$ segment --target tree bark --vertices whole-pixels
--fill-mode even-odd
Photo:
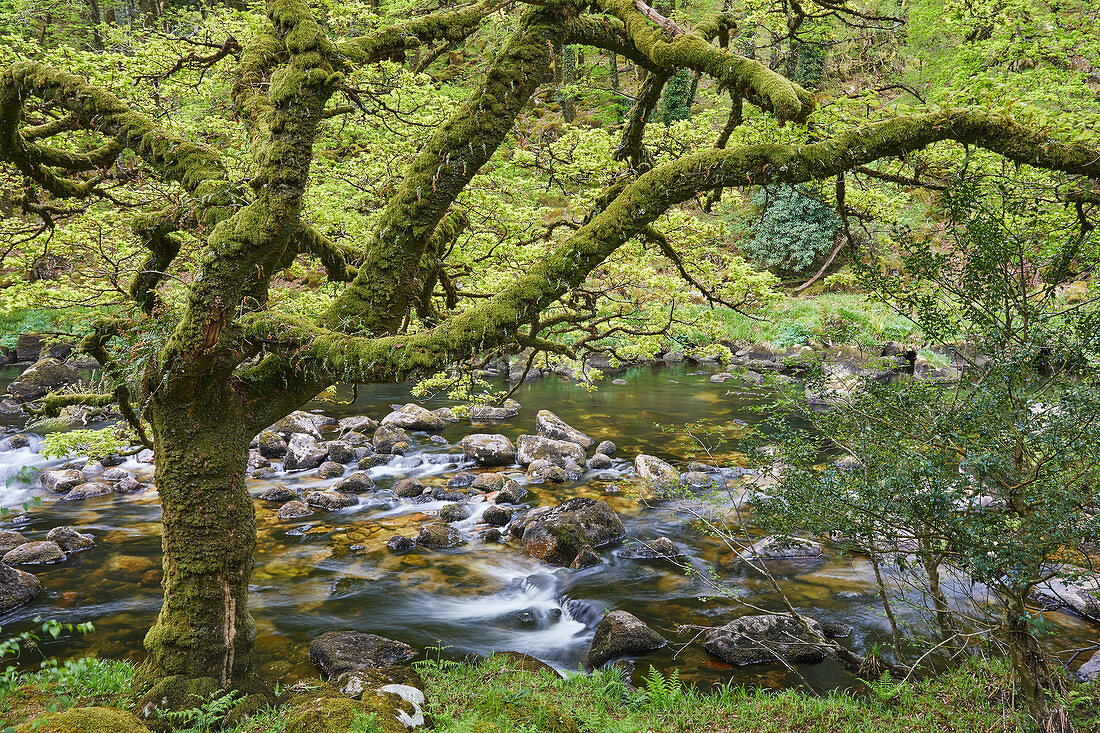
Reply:
[[[156,485],[162,502],[164,606],[144,641],[148,656],[139,671],[137,685],[158,707],[178,708],[175,699],[220,689],[259,690],[251,672],[255,625],[248,610],[247,595],[255,545],[254,505],[244,483],[250,438],[245,403],[231,388],[213,389],[186,403],[153,402],[149,411],[154,436],[156,460]],[[185,708],[195,701],[182,699]],[[169,698],[167,707],[158,701]]]
[[[1017,593],[1007,606],[1005,622],[1012,665],[1018,679],[1029,711],[1038,724],[1039,733],[1073,733],[1073,728],[1065,708],[1057,702],[1048,698],[1048,693],[1056,688],[1056,680],[1050,669],[1034,635],[1029,628],[1027,611],[1024,600],[1026,592]]]

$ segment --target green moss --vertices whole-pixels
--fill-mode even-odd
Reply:
[[[147,733],[149,729],[132,713],[115,708],[99,707],[77,708],[48,714],[15,728],[16,733]]]

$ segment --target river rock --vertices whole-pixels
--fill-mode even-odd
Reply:
[[[282,519],[295,519],[311,515],[313,512],[309,505],[300,500],[292,500],[282,505],[278,512],[278,517]]]
[[[700,471],[689,471],[681,477],[682,484],[693,489],[704,489],[712,487],[716,485],[715,479],[707,473]]]
[[[433,432],[440,432],[446,427],[446,423],[443,419],[424,408],[413,403],[407,403],[396,411],[392,412],[381,421],[381,425],[397,427],[406,430]]]
[[[504,507],[494,505],[485,509],[482,515],[482,520],[492,526],[500,527],[506,525],[510,520],[512,515],[512,511]]]
[[[344,441],[329,441],[325,444],[330,460],[342,464],[352,463],[356,458],[352,446],[348,443]]]
[[[510,504],[517,504],[523,501],[528,495],[528,490],[520,484],[514,481],[508,481],[505,485],[499,492],[496,498],[496,503],[501,504],[505,503]]]
[[[537,459],[528,466],[528,476],[552,483],[564,483],[570,481],[573,477],[570,472],[546,459]]]
[[[776,535],[763,538],[755,542],[742,553],[742,558],[748,560],[764,560],[768,561],[785,560],[801,560],[816,559],[822,556],[823,552],[821,545],[811,540],[794,537]]]
[[[469,496],[466,492],[446,487],[434,487],[430,493],[430,498],[438,501],[461,502],[466,500]]]
[[[505,466],[513,464],[516,458],[516,448],[510,439],[501,434],[473,434],[462,438],[460,444],[466,456],[483,466]]]
[[[480,421],[499,421],[509,419],[519,414],[521,407],[519,402],[508,398],[501,406],[477,405],[471,406],[469,412],[469,416],[471,420]]]
[[[623,549],[618,555],[621,558],[637,560],[646,560],[669,559],[684,555],[671,540],[665,537],[660,537],[650,542],[638,542]]]
[[[135,475],[129,470],[118,467],[113,467],[104,470],[100,475],[99,479],[108,483],[114,483],[128,479],[136,479]]]
[[[414,478],[408,478],[400,481],[392,488],[396,495],[403,498],[412,498],[423,494],[427,486],[419,480]]]
[[[407,433],[399,427],[391,425],[383,424],[376,429],[373,438],[373,448],[380,454],[402,454],[409,449],[410,439]]]
[[[114,482],[113,487],[115,492],[121,494],[131,494],[145,491],[150,485],[139,481],[132,473]],[[273,471],[269,468],[265,469],[257,469],[260,471]]]
[[[462,535],[458,530],[448,524],[432,523],[422,527],[415,540],[416,545],[432,549],[444,549],[456,546],[464,542]]]
[[[551,411],[547,410],[541,410],[537,413],[536,422],[536,434],[549,439],[574,443],[586,450],[594,446],[596,442],[593,438],[571,426]]]
[[[76,528],[64,526],[51,529],[46,535],[46,539],[57,544],[63,552],[68,553],[90,549],[96,545],[92,535],[80,533]]]
[[[365,471],[371,468],[388,464],[392,460],[397,457],[396,454],[380,453],[374,453],[371,448],[371,452],[367,455],[360,457],[356,465],[358,470]],[[356,451],[362,450],[357,447]]]
[[[40,360],[26,370],[18,377],[8,385],[8,393],[16,397],[26,400],[33,400],[43,397],[52,390],[60,387],[79,384],[82,380],[78,372],[74,369],[55,358],[46,358]]]
[[[23,544],[5,553],[3,557],[3,563],[10,565],[51,564],[66,561],[66,556],[59,545],[53,541],[37,541]]]
[[[790,663],[809,663],[821,661],[826,655],[827,643],[818,623],[811,619],[806,619],[811,631],[809,635],[791,616],[776,614],[761,614],[742,617],[707,632],[703,641],[703,648],[728,663],[736,666],[783,661]]]
[[[411,539],[401,535],[395,535],[386,542],[386,546],[393,552],[405,552],[414,548],[417,544]]]
[[[548,563],[566,566],[570,565],[585,545],[598,547],[620,539],[624,533],[623,523],[613,509],[605,501],[589,498],[574,498],[546,511],[524,517],[520,535],[526,551],[533,556]]]
[[[335,484],[332,488],[336,491],[347,494],[358,494],[373,491],[376,487],[370,476],[363,472],[356,472],[347,477]]]
[[[341,435],[339,442],[344,443],[356,449],[362,447],[371,445],[371,438],[364,434],[356,431],[351,431]]]
[[[307,470],[318,468],[325,460],[327,456],[327,451],[319,445],[316,439],[309,434],[301,433],[295,433],[289,438],[287,451],[284,461],[284,469],[288,471],[295,470]]]
[[[41,585],[36,576],[21,570],[0,562],[0,612],[4,612],[25,604],[37,596],[41,590]]]
[[[0,553],[4,553],[21,545],[30,542],[24,535],[17,531],[11,530],[0,530]]]
[[[1100,624],[1100,575],[1092,575],[1078,580],[1071,580],[1059,578],[1051,578],[1033,589],[1028,599],[1047,610],[1067,610],[1094,624]]]
[[[720,372],[714,374],[709,377],[709,382],[714,383],[723,383],[729,380],[734,379],[734,375],[729,372]]]
[[[617,447],[615,443],[609,440],[602,441],[596,446],[595,453],[608,456],[612,456],[616,453]]]
[[[458,489],[469,487],[476,481],[477,475],[472,473],[463,471],[454,475],[448,480],[447,485],[449,488]]]
[[[600,668],[613,659],[628,655],[642,654],[665,646],[666,640],[637,617],[625,611],[613,610],[605,615],[597,627],[588,655],[588,662],[594,668]]]
[[[522,435],[518,437],[516,459],[521,466],[527,466],[538,459],[544,459],[564,468],[567,460],[578,466],[583,465],[586,459],[585,452],[578,444],[570,442],[551,439],[542,436]]]
[[[450,523],[461,521],[468,518],[471,514],[471,510],[466,504],[458,503],[452,503],[443,506],[439,512],[439,518],[443,521]]]
[[[265,490],[258,495],[259,499],[270,502],[285,503],[291,501],[297,498],[297,494],[292,490],[285,486],[275,486]]]
[[[487,493],[500,490],[504,485],[505,480],[502,474],[496,473],[480,473],[469,488],[485,493]]]
[[[262,456],[268,459],[282,459],[287,453],[288,445],[281,435],[273,430],[265,430],[259,434],[257,442],[257,449]]]
[[[367,669],[388,667],[405,663],[415,658],[417,654],[413,648],[405,643],[372,634],[352,631],[329,632],[312,640],[309,646],[308,656],[312,663],[326,675],[332,679],[347,673]]]
[[[74,501],[97,497],[106,495],[112,493],[112,487],[106,483],[98,482],[86,482],[75,487],[66,494],[62,499],[68,501]]]
[[[634,461],[635,470],[639,477],[652,483],[654,487],[660,490],[668,490],[680,486],[680,476],[678,471],[669,464],[661,459],[651,455],[639,454]]]
[[[379,423],[375,420],[366,416],[353,416],[340,419],[338,422],[339,431],[341,435],[351,432],[364,433],[375,430]]]
[[[268,429],[277,433],[288,441],[295,434],[305,434],[317,441],[321,440],[318,417],[308,412],[299,410],[291,413],[273,424]]]
[[[309,506],[319,508],[328,511],[334,511],[358,505],[358,499],[354,496],[334,491],[327,490],[325,491],[312,491],[305,494],[303,498]]]
[[[591,470],[605,470],[613,467],[613,461],[608,455],[601,453],[597,453],[589,460],[588,465]]]
[[[1100,677],[1100,652],[1095,652],[1077,671],[1079,678],[1084,681],[1090,681]]]
[[[602,564],[603,560],[596,550],[590,545],[585,544],[577,554],[570,567],[578,570],[593,567]]]
[[[315,475],[321,479],[327,479],[338,478],[344,475],[345,469],[342,464],[334,461],[325,461],[319,466]]]
[[[81,471],[74,469],[57,469],[42,472],[39,480],[43,487],[52,492],[61,494],[67,493],[88,480]]]

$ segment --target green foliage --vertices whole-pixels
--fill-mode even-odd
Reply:
[[[688,69],[681,69],[669,77],[662,94],[662,122],[666,127],[677,121],[691,119],[691,107],[694,100],[695,90],[694,74]]]
[[[117,426],[93,430],[72,430],[64,432],[54,432],[44,437],[39,453],[46,457],[66,457],[76,455],[84,455],[99,458],[116,454],[127,449],[131,444],[129,440],[119,436],[119,431]]]
[[[222,722],[235,706],[239,700],[241,693],[234,690],[226,692],[219,690],[202,699],[197,700],[198,704],[194,707],[176,711],[157,710],[158,717],[170,723],[173,730],[182,733],[208,733]]]
[[[761,218],[753,239],[742,244],[743,253],[749,258],[777,270],[798,273],[810,269],[832,248],[840,222],[833,209],[805,188],[783,185],[772,189],[762,188],[753,196],[753,201],[761,210]]]

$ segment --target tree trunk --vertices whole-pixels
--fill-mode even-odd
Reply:
[[[1048,691],[1056,691],[1057,681],[1050,670],[1034,635],[1029,628],[1027,611],[1024,601],[1027,591],[1017,594],[1007,606],[1005,622],[1012,663],[1029,711],[1038,724],[1039,733],[1074,733],[1065,707],[1048,697]]]
[[[228,689],[258,691],[262,688],[251,672],[255,627],[246,603],[255,545],[254,505],[244,483],[250,441],[243,401],[228,388],[183,404],[152,403],[149,414],[154,436],[156,460],[156,485],[162,501],[164,602],[157,620],[144,639],[148,656],[138,673],[137,684],[157,706],[178,709],[194,705],[193,695]]]

